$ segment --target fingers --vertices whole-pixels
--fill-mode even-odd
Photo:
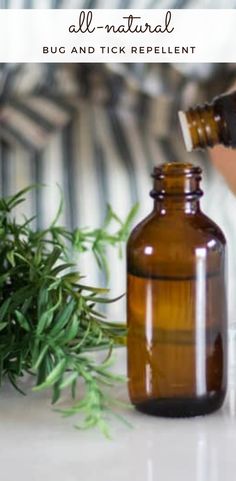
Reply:
[[[230,149],[220,145],[208,150],[209,152],[210,159],[215,168],[218,170],[225,179],[231,190],[236,194],[236,149]]]

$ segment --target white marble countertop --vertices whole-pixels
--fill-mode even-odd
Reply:
[[[0,469],[2,481],[78,481],[196,481],[235,481],[236,475],[236,331],[232,331],[230,337],[229,387],[226,402],[221,410],[211,415],[189,419],[166,419],[147,416],[132,410],[124,413],[125,417],[133,424],[132,430],[115,419],[111,424],[112,440],[107,440],[96,430],[81,432],[73,428],[74,419],[62,419],[58,413],[53,413],[50,407],[50,393],[30,394],[24,397],[15,392],[11,386],[7,385],[2,389],[0,396]],[[118,393],[118,397],[127,398],[126,390],[123,386]]]

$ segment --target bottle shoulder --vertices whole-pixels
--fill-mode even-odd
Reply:
[[[187,278],[195,275],[199,257],[206,259],[208,272],[214,274],[222,269],[224,265],[225,238],[223,233],[219,227],[209,218],[201,212],[198,212],[193,215],[163,216],[157,216],[155,212],[149,215],[134,228],[128,241],[127,250],[127,264],[129,273],[139,273],[136,275],[141,275],[157,277],[166,276],[166,275]]]
[[[216,222],[215,222],[205,214],[201,211],[198,216],[196,218],[196,224],[193,220],[193,225],[197,227],[199,230],[199,232],[201,232],[205,235],[207,235],[216,239],[221,243],[224,245],[226,244],[226,239],[224,234],[222,230],[218,225]]]
[[[145,218],[135,226],[130,235],[128,242],[128,247],[148,244],[153,246],[161,244],[177,244],[200,245],[209,243],[211,240],[220,245],[226,245],[226,240],[224,234],[218,225],[211,219],[201,211],[200,211],[192,215],[190,214],[183,215],[158,215],[154,212],[152,212]]]
[[[133,241],[141,239],[144,236],[149,233],[150,229],[155,228],[155,224],[157,220],[154,215],[152,211],[150,214],[149,214],[137,224],[134,226],[129,236],[128,243],[130,243]]]

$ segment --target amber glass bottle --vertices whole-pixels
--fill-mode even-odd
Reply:
[[[199,202],[202,192],[199,187],[201,176],[201,169],[190,164],[173,163],[161,165],[154,170],[154,188],[151,192],[154,202],[154,208],[150,215],[134,228],[128,241],[127,254],[128,281],[127,288],[128,352],[128,364],[129,392],[131,400],[138,410],[152,414],[168,416],[193,416],[211,412],[219,408],[224,400],[226,389],[227,333],[227,322],[225,280],[225,238],[219,227],[201,212]]]
[[[236,92],[232,92],[232,93],[219,96],[213,99],[211,103],[191,108],[185,112],[179,112],[179,117],[185,142],[186,148],[189,152],[195,149],[203,149],[207,147],[212,147],[217,144],[222,144],[229,147],[236,147]]]

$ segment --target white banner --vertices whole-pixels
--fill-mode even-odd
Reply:
[[[203,9],[199,10],[191,9],[166,10],[158,9],[133,10],[111,9],[83,10],[29,10],[25,9],[13,10],[0,9],[0,62],[141,62],[236,62],[236,9]]]

